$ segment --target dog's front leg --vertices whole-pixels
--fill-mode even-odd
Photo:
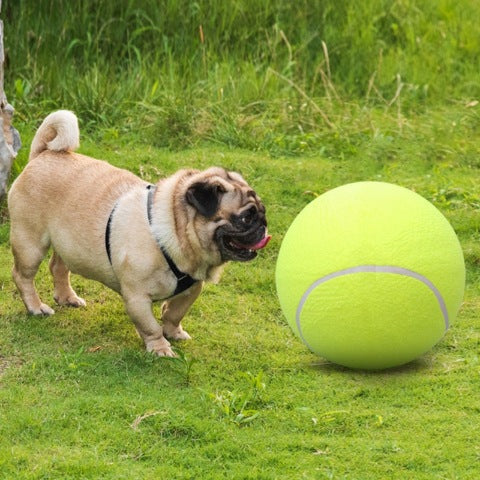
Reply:
[[[140,294],[129,294],[122,291],[122,293],[125,303],[126,310],[133,322],[138,332],[145,344],[147,351],[155,353],[160,356],[175,356],[170,344],[164,336],[162,327],[158,323],[153,314],[152,309],[152,301],[148,295]]]
[[[203,282],[199,281],[184,292],[165,302],[162,309],[163,333],[167,338],[175,340],[187,340],[191,338],[189,334],[184,330],[180,324],[181,321],[189,309],[201,292],[203,286]]]

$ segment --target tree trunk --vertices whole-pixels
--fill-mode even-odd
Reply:
[[[14,160],[21,145],[19,133],[12,125],[12,121],[14,109],[8,102],[4,90],[4,62],[5,58],[4,54],[3,37],[3,22],[0,18],[0,200],[7,191],[7,184],[13,160]],[[0,1],[0,12],[2,2]]]

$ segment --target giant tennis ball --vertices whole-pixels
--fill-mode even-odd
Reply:
[[[417,194],[403,187],[381,182],[358,182],[338,187],[318,197],[303,209],[287,231],[280,249],[276,269],[276,285],[281,308],[292,329],[312,351],[337,364],[359,369],[382,369],[405,364],[431,349],[442,337],[457,313],[463,298],[465,279],[464,259],[458,239],[448,221],[432,204]]]

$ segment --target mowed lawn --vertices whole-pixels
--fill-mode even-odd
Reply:
[[[229,264],[219,285],[208,285],[183,322],[194,340],[176,345],[180,356],[174,360],[157,358],[144,352],[119,296],[99,284],[73,276],[74,288],[88,302],[85,309],[58,307],[53,317],[28,317],[10,276],[12,260],[8,242],[8,218],[0,229],[0,479],[364,479],[478,479],[480,475],[480,380],[478,310],[479,305],[480,195],[478,188],[478,141],[463,132],[442,136],[443,122],[430,118],[430,130],[439,136],[434,146],[427,133],[416,137],[425,119],[419,119],[408,132],[395,131],[390,137],[372,135],[354,145],[346,143],[335,151],[286,158],[212,145],[173,153],[140,143],[138,136],[94,141],[83,135],[80,151],[129,169],[150,181],[186,166],[198,168],[219,165],[242,172],[266,203],[272,242],[251,264]],[[464,305],[447,334],[432,351],[405,367],[379,372],[356,371],[338,367],[310,353],[292,333],[280,311],[274,284],[275,263],[282,237],[297,213],[318,194],[336,186],[358,180],[390,181],[412,189],[429,199],[445,214],[459,235],[467,263],[467,285]],[[36,283],[44,300],[53,303],[50,276],[45,262]],[[19,164],[25,163],[28,145],[22,152]],[[21,134],[29,142],[33,128]]]

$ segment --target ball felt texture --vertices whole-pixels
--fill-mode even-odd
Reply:
[[[338,187],[323,194],[306,206],[294,220],[283,239],[276,266],[276,285],[281,308],[292,329],[312,351],[337,364],[358,369],[383,369],[408,363],[431,349],[444,335],[451,321],[456,317],[463,298],[465,279],[465,269],[462,250],[455,232],[444,216],[426,199],[406,188],[384,182],[359,182]]]

